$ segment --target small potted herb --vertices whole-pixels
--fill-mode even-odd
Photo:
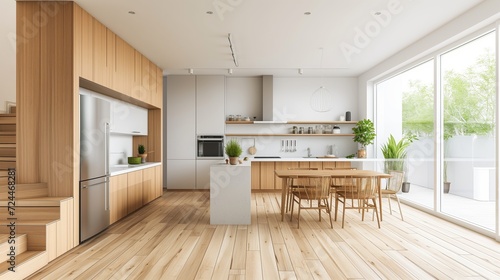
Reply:
[[[232,139],[226,144],[225,148],[225,152],[229,158],[229,160],[230,164],[234,165],[238,164],[239,157],[242,153],[242,149],[240,145],[236,139]]]
[[[147,155],[146,150],[144,145],[140,144],[138,146],[138,156],[141,157],[141,163],[145,163],[146,161]]]

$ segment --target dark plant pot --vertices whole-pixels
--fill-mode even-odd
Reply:
[[[449,193],[450,188],[451,184],[451,182],[444,182],[443,185],[443,189],[444,193]]]
[[[402,185],[402,192],[404,193],[408,193],[410,189],[410,182],[403,182]]]

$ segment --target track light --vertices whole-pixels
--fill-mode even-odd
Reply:
[[[303,70],[304,69],[300,68],[299,67],[298,72],[301,76],[303,74]]]
[[[191,67],[189,70],[189,74],[194,74],[194,71]]]
[[[228,74],[232,75],[233,73],[233,69],[229,68],[231,69],[228,69]]]

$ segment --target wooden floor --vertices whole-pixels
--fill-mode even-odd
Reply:
[[[317,213],[312,210],[302,211],[301,229],[297,229],[297,220],[280,222],[279,205],[279,193],[252,193],[252,224],[248,226],[210,226],[209,221],[209,192],[166,192],[163,196],[121,221],[113,225],[105,232],[62,256],[34,275],[31,279],[239,279],[463,279],[500,279],[500,244],[491,239],[403,205],[404,222],[399,219],[399,215],[390,215],[385,206],[384,219],[379,230],[370,215],[363,223],[357,210],[349,210],[344,230],[340,225],[340,220],[334,223],[334,229],[330,229],[327,221],[317,222]]]

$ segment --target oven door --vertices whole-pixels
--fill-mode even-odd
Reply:
[[[197,159],[224,159],[224,145],[223,136],[216,137],[214,136],[208,137],[210,136],[198,136],[197,141]]]

